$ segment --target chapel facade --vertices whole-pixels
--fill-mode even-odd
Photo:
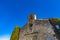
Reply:
[[[50,22],[49,19],[44,19],[46,18],[40,19],[36,19],[36,15],[34,14],[30,14],[28,18],[28,22],[24,25],[24,27],[20,29],[20,31],[19,40],[58,40],[55,35],[55,33],[53,27]]]

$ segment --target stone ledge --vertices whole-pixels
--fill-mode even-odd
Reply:
[[[28,33],[23,36],[34,36],[38,34],[38,32],[34,32],[32,33]]]

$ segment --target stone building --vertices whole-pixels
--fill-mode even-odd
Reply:
[[[26,23],[22,29],[21,27],[19,38],[19,40],[58,40],[55,35],[55,33],[53,27],[49,21],[49,19],[36,19],[36,15],[34,14],[30,14],[28,18],[28,20],[27,25]]]

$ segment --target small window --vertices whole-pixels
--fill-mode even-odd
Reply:
[[[32,28],[33,24],[29,24],[29,29],[32,30]]]
[[[29,24],[29,25],[31,28],[33,24]]]

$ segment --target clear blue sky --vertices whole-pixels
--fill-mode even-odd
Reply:
[[[0,35],[11,34],[15,26],[17,25],[22,27],[25,23],[26,24],[28,19],[27,19],[29,14],[31,13],[35,13],[37,16],[37,18],[50,18],[55,17],[60,18],[60,0],[0,0]]]

